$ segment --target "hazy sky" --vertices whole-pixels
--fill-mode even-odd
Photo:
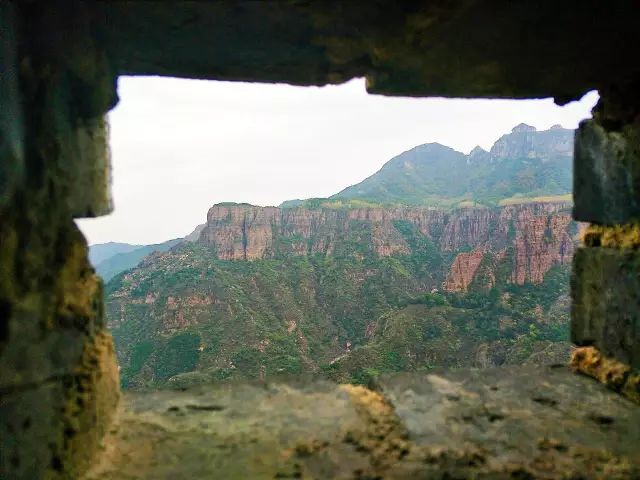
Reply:
[[[110,113],[114,210],[109,216],[77,221],[91,244],[113,241],[147,244],[184,236],[206,220],[206,212],[211,205],[224,201],[246,202],[258,205],[277,205],[286,199],[328,196],[371,175],[392,157],[421,143],[438,142],[467,153],[477,144],[488,150],[495,141],[521,121],[544,130],[557,123],[574,129],[580,120],[588,117],[598,97],[594,91],[581,100],[563,107],[556,106],[551,99],[527,101],[393,98],[366,94],[363,80],[354,80],[341,86],[315,87],[200,81],[151,77],[125,78],[119,80],[120,104]]]

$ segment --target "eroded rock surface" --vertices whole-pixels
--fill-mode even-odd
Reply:
[[[199,242],[215,247],[218,258],[224,260],[248,260],[323,253],[329,255],[354,232],[363,231],[362,242],[370,242],[376,254],[383,257],[399,254],[409,254],[412,247],[402,233],[401,225],[410,225],[443,252],[456,252],[466,248],[473,251],[459,253],[452,263],[443,286],[448,291],[465,291],[474,280],[478,280],[485,289],[493,285],[498,264],[506,260],[512,270],[510,281],[517,284],[542,282],[545,273],[554,265],[569,264],[577,242],[578,225],[571,220],[568,202],[542,202],[507,206],[495,209],[479,208],[463,208],[450,213],[430,208],[387,208],[371,207],[343,210],[327,208],[322,209],[261,207],[245,204],[215,204],[208,212],[207,223],[200,236]]]
[[[640,408],[590,379],[570,373],[566,368],[519,367],[498,369],[445,371],[436,373],[398,375],[382,380],[378,392],[357,386],[316,383],[208,385],[187,390],[126,394],[118,426],[109,434],[101,464],[95,466],[88,479],[156,478],[245,478],[262,479],[285,478],[493,478],[636,478],[640,473]]]

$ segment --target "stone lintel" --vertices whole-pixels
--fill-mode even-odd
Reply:
[[[193,2],[98,2],[95,17],[102,20],[100,34],[105,40],[120,73],[134,75],[161,75],[221,80],[283,82],[299,85],[319,85],[344,82],[352,78],[366,77],[369,92],[390,95],[421,96],[528,98],[553,97],[560,103],[565,103],[616,79],[624,80],[639,69],[618,46],[640,44],[640,32],[637,28],[638,11],[634,2],[626,0],[617,3],[615,8],[592,1],[587,8],[579,2],[532,1],[512,2],[507,0],[450,2],[384,0],[375,2],[346,2],[339,0],[297,2],[277,0],[269,2],[243,1]]]

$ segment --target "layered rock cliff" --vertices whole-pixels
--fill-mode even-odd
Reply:
[[[340,382],[366,383],[378,373],[430,369],[436,366],[487,366],[515,363],[556,361],[568,353],[569,266],[580,228],[570,218],[571,204],[559,200],[571,191],[571,155],[573,131],[557,127],[541,132],[521,124],[496,142],[489,152],[477,147],[468,156],[439,144],[420,145],[391,159],[379,172],[330,198],[286,201],[281,208],[224,203],[212,206],[200,233],[165,252],[155,253],[107,284],[107,314],[117,347],[124,387],[142,387],[226,379],[232,377],[266,378],[275,375],[304,373],[325,376]]]
[[[531,203],[494,208],[466,208],[451,212],[430,208],[390,208],[374,207],[345,209],[329,208],[309,209],[301,207],[295,208],[258,207],[245,204],[223,204],[214,206],[208,211],[207,222],[200,235],[199,242],[213,247],[221,260],[251,260],[317,254],[333,255],[354,232],[358,234],[363,248],[370,248],[379,257],[410,254],[413,248],[403,231],[404,226],[412,227],[416,234],[431,242],[440,252],[456,253],[452,263],[446,266],[447,273],[442,285],[446,291],[465,291],[481,273],[484,278],[481,287],[491,287],[495,281],[495,270],[502,264],[508,263],[509,273],[507,281],[518,284],[542,282],[545,274],[554,264],[566,264],[570,261],[576,241],[577,227],[571,220],[569,203]]]

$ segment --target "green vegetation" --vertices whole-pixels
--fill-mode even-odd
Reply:
[[[148,257],[139,266],[115,276],[105,287],[108,317],[122,369],[121,376],[124,388],[140,388],[245,378],[267,378],[277,375],[311,374],[354,383],[369,383],[381,374],[407,370],[427,371],[435,367],[481,366],[563,359],[568,347],[568,265],[554,265],[539,285],[513,283],[516,261],[524,268],[515,217],[506,220],[494,210],[500,205],[513,214],[522,203],[570,200],[572,169],[572,130],[557,129],[537,133],[522,127],[498,140],[491,153],[476,148],[469,156],[438,144],[421,145],[392,159],[377,173],[329,198],[284,201],[281,208],[303,208],[315,212],[306,218],[332,217],[330,228],[322,231],[303,225],[297,234],[273,223],[267,253],[262,259],[247,261],[219,261],[215,248],[197,243],[185,243]],[[478,270],[472,271],[468,291],[455,293],[443,291],[457,254],[471,252]],[[402,211],[404,215],[377,220],[375,228],[361,209],[405,206],[437,206],[445,212]],[[543,237],[526,240],[546,246],[558,241],[546,206],[536,206],[527,215],[549,215]],[[473,225],[466,209],[446,233],[445,219],[456,215],[450,209],[475,207],[475,222],[487,221],[490,225]],[[574,222],[566,228],[574,236],[578,229]],[[462,268],[467,275],[472,269],[461,260]],[[229,208],[248,204],[221,203]],[[474,238],[486,234],[491,238]]]
[[[553,343],[568,351],[569,326],[567,293],[568,289],[569,267],[552,267],[541,285],[508,285],[504,290],[496,289],[465,294],[441,293],[426,294],[410,299],[405,307],[394,309],[380,318],[377,333],[370,341],[332,364],[321,368],[326,375],[337,381],[368,384],[379,374],[411,370],[430,370],[436,366],[457,367],[481,364],[475,357],[479,345],[487,345],[489,364],[520,363],[527,360],[531,355]]]
[[[165,345],[157,351],[157,358],[155,364],[155,371],[157,378],[163,380],[181,373],[193,371],[197,365],[199,356],[199,350],[200,339],[199,335],[190,333],[180,333],[169,338]]]
[[[497,158],[486,152],[475,155],[465,155],[450,148],[436,143],[421,145],[399,155],[389,161],[377,172],[356,185],[351,186],[332,196],[330,201],[352,202],[356,200],[382,205],[402,205],[433,206],[441,208],[451,208],[483,205],[490,206],[524,203],[531,201],[562,201],[571,200],[572,178],[572,130],[558,129],[525,134],[513,133],[500,138]]]
[[[143,266],[115,277],[106,287],[107,311],[121,364],[122,385],[126,388],[156,387],[174,377],[176,385],[191,381],[225,381],[235,377],[258,378],[305,373],[324,376],[339,381],[366,383],[383,373],[408,370],[427,370],[434,367],[474,365],[478,345],[489,344],[493,363],[523,361],[541,345],[568,340],[568,303],[563,299],[568,289],[568,266],[552,267],[541,285],[503,285],[499,288],[461,293],[436,291],[455,253],[440,251],[432,240],[403,221],[395,225],[411,248],[409,254],[381,257],[373,253],[364,227],[352,230],[333,255],[318,254],[249,261],[221,261],[208,246],[187,243],[145,262]]]
[[[128,251],[123,251],[119,253],[111,255],[98,263],[95,267],[98,274],[107,282],[112,278],[119,273],[134,267],[145,257],[154,252],[163,252],[168,250],[180,242],[180,239],[174,239],[163,243],[154,245],[134,246]]]

